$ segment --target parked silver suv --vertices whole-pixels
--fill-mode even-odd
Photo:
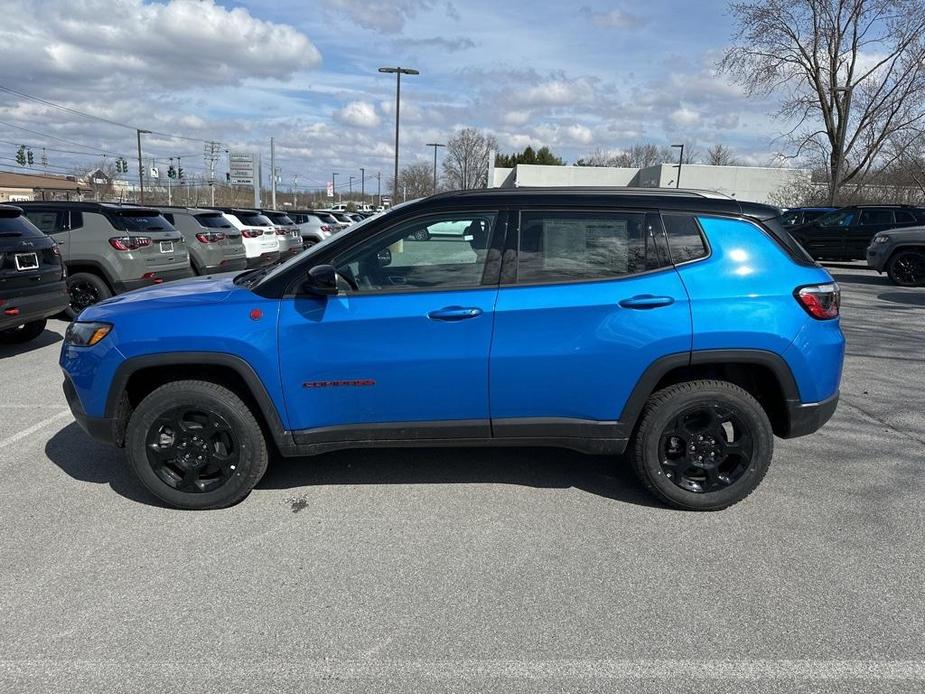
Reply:
[[[220,211],[210,209],[181,207],[159,206],[158,210],[184,237],[189,253],[191,265],[195,273],[199,275],[244,270],[247,266],[247,259],[241,231],[234,227]]]
[[[113,295],[150,285],[193,276],[184,239],[156,209],[136,206],[90,202],[55,201],[51,202],[22,202],[17,204],[32,223],[58,243],[68,274],[67,282],[70,304],[65,312],[71,319],[88,306]]]

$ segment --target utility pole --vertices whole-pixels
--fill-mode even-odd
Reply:
[[[361,175],[361,199],[364,205],[366,203],[365,196],[365,168],[360,167]]]
[[[430,143],[425,146],[434,148],[434,154],[433,177],[433,193],[436,194],[437,190],[437,154],[438,148],[445,147],[445,144],[435,143]]]
[[[136,129],[137,137],[137,149],[138,161],[139,183],[139,200],[142,205],[144,204],[144,191],[143,168],[141,138],[141,134],[149,134],[151,131],[140,129]]]
[[[332,172],[332,201],[336,201],[336,178],[339,174],[336,172]]]
[[[215,185],[214,172],[216,162],[220,154],[221,148],[220,143],[213,141],[205,142],[204,149],[204,159],[207,167],[208,175],[208,183],[211,193],[211,205],[215,206]]]
[[[270,137],[270,154],[271,160],[270,164],[271,172],[271,194],[272,208],[277,210],[276,187],[276,177],[275,154],[275,149],[274,138]]]
[[[398,67],[379,67],[379,73],[396,74],[396,100],[395,109],[396,113],[395,136],[394,180],[393,183],[393,196],[397,201],[399,186],[399,136],[400,114],[400,95],[401,75],[420,75],[419,71],[415,69]]]
[[[168,201],[168,206],[172,205],[172,196],[171,173],[176,171],[173,167],[173,157],[169,157],[169,166],[167,179]]]
[[[670,146],[673,148],[679,148],[680,150],[678,169],[678,173],[676,179],[676,188],[679,188],[680,186],[681,171],[683,163],[684,148],[684,144],[674,144]]]
[[[352,199],[352,183],[354,179],[355,181],[355,176],[349,176],[348,182],[349,188],[349,194]]]
[[[382,203],[381,196],[381,172],[377,172],[377,207],[381,207]]]

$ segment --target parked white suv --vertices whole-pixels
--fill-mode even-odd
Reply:
[[[255,210],[230,208],[219,208],[223,215],[236,229],[240,230],[245,248],[248,268],[259,267],[277,262],[280,257],[280,244],[278,240],[277,230],[270,220]]]

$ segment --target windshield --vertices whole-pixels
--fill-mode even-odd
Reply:
[[[195,215],[195,218],[201,227],[210,228],[232,228],[232,226],[222,214],[218,213],[206,213]]]
[[[273,226],[273,223],[265,216],[257,213],[241,212],[235,212],[234,214],[239,220],[243,224],[247,226]]]

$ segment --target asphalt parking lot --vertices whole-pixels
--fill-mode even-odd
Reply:
[[[229,510],[195,513],[165,509],[140,487],[119,453],[87,439],[66,410],[56,361],[65,324],[57,321],[34,345],[0,351],[0,691],[222,691],[503,691],[780,691],[921,691],[925,684],[925,488],[925,289],[901,289],[859,266],[831,267],[843,288],[848,354],[839,410],[820,434],[777,444],[775,462],[760,489],[739,505],[717,514],[675,512],[652,502],[621,462],[552,450],[409,450],[343,452],[300,461],[276,461],[251,497]]]

